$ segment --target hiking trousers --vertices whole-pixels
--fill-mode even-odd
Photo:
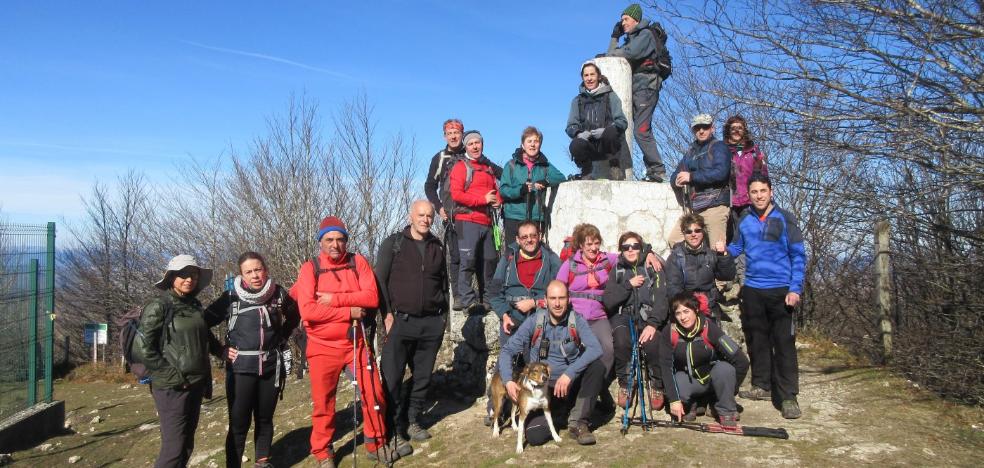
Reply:
[[[741,288],[741,319],[751,365],[751,382],[754,386],[777,393],[781,400],[795,399],[798,392],[798,360],[795,345],[795,328],[792,314],[793,310],[785,305],[785,298],[789,288],[760,289],[747,286]]]
[[[417,422],[426,402],[437,354],[442,342],[448,317],[436,310],[432,315],[416,316],[396,312],[391,328],[382,347],[382,357],[381,364],[388,404],[387,411],[387,423],[394,428],[405,422],[412,423]],[[408,364],[411,372],[410,391],[406,392],[403,383],[405,372]]]
[[[642,345],[638,345],[638,337],[647,324],[638,319],[634,321],[636,332],[636,340],[632,342],[628,313],[618,313],[608,319],[612,328],[614,351],[614,369],[619,385],[623,388],[627,386],[630,369],[631,357],[633,346],[639,346],[644,355],[640,354],[640,359],[645,358],[645,364],[648,369],[649,376],[656,389],[662,389],[662,381],[657,359],[658,353],[658,345],[661,334],[657,331],[653,338]]]
[[[331,442],[335,432],[336,400],[338,381],[343,368],[353,366],[353,348],[328,348],[325,353],[307,356],[310,368],[311,396],[313,403],[312,415],[311,452],[316,459],[323,460],[332,456]],[[356,367],[362,410],[361,419],[366,449],[372,453],[386,441],[386,429],[384,421],[386,406],[383,390],[375,363],[370,357],[363,341],[359,342]]]
[[[711,395],[715,397],[714,407],[719,415],[732,415],[737,414],[737,404],[735,398],[737,384],[736,379],[736,370],[731,364],[725,361],[720,360],[713,363],[710,373],[710,378],[702,384],[684,371],[679,371],[675,373],[673,382],[676,386],[681,400],[687,409],[696,402],[699,397]]]
[[[643,154],[643,160],[646,167],[647,175],[660,175],[665,177],[665,170],[652,129],[652,120],[654,111],[658,103],[661,84],[661,79],[659,86],[655,88],[647,87],[640,89],[634,89],[632,94],[633,120],[634,127],[633,131],[635,140]]]
[[[596,359],[576,378],[571,382],[566,398],[558,398],[554,396],[554,386],[549,386],[550,398],[550,407],[555,428],[560,429],[565,426],[562,422],[567,421],[568,428],[575,423],[588,421],[597,399],[604,386],[606,371],[600,359]],[[543,445],[552,439],[545,415],[542,411],[536,411],[527,418],[525,426],[525,440],[531,445]]]
[[[467,307],[473,304],[482,302],[486,289],[491,282],[497,264],[497,253],[494,246],[492,227],[466,221],[455,221],[455,226],[458,238],[458,249],[460,260],[460,268],[458,278],[458,290],[460,302]],[[473,288],[471,281],[473,274],[478,281],[478,292]],[[482,262],[482,268],[479,274],[478,262]]]
[[[602,355],[599,359],[603,364],[606,377],[611,372],[614,362],[614,355],[613,334],[612,327],[607,317],[587,321],[592,332],[598,340],[602,349]]]
[[[592,169],[592,162],[606,160],[611,164],[614,160],[614,166],[621,166],[621,162],[619,158],[619,151],[622,145],[623,138],[622,133],[617,130],[614,126],[607,126],[603,132],[600,138],[587,140],[579,138],[573,138],[569,146],[569,150],[572,158],[575,163],[581,170],[582,175],[587,175],[591,173]]]
[[[256,374],[226,372],[226,392],[229,414],[229,424],[225,448],[227,467],[240,467],[251,422],[255,421],[254,434],[254,461],[269,457],[274,430],[273,417],[276,408],[280,390],[276,385],[277,381],[275,373],[268,373],[262,376]]]
[[[185,389],[155,388],[151,383],[151,391],[160,422],[161,445],[157,459],[154,464],[155,468],[182,468],[188,465],[194,447],[196,430],[198,425],[202,403],[205,391],[206,384],[197,384]]]

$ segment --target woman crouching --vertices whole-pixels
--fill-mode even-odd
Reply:
[[[703,295],[695,296],[693,292],[684,292],[673,297],[670,302],[670,309],[673,313],[674,323],[663,330],[659,345],[659,362],[671,415],[681,421],[692,421],[696,418],[695,409],[697,400],[706,396],[716,399],[713,408],[720,423],[726,427],[736,427],[738,416],[735,395],[748,370],[749,364],[748,358],[740,348],[719,326],[709,319],[709,312]]]

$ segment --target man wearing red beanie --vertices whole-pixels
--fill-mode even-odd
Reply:
[[[334,467],[331,441],[334,434],[336,394],[339,375],[344,367],[351,366],[354,359],[361,402],[365,444],[370,459],[390,463],[399,458],[394,445],[386,443],[386,429],[384,424],[385,406],[383,390],[375,364],[368,352],[362,326],[356,327],[353,344],[352,323],[364,318],[367,308],[378,307],[378,293],[372,268],[362,255],[347,252],[348,233],[343,222],[338,217],[328,216],[321,222],[317,236],[320,246],[319,255],[301,265],[296,282],[291,289],[291,296],[297,301],[307,337],[306,354],[310,368],[311,392],[313,402],[311,444],[311,453],[317,458],[320,467]]]

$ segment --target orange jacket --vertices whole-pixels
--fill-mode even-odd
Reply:
[[[337,262],[322,252],[318,252],[321,271],[318,283],[318,292],[331,293],[333,297],[328,305],[319,304],[315,291],[314,266],[310,260],[301,265],[297,280],[290,290],[291,296],[297,301],[303,325],[307,334],[307,355],[327,354],[342,349],[351,350],[352,344],[349,334],[351,327],[351,307],[378,308],[378,293],[373,271],[367,260],[359,254],[349,253]],[[349,256],[354,256],[355,270],[351,268]],[[359,335],[360,347],[363,340],[360,331]]]

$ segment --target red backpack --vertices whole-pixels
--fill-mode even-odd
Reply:
[[[559,257],[562,262],[567,260],[574,255],[576,250],[573,244],[573,236],[568,236],[564,238],[562,247],[559,253]]]

